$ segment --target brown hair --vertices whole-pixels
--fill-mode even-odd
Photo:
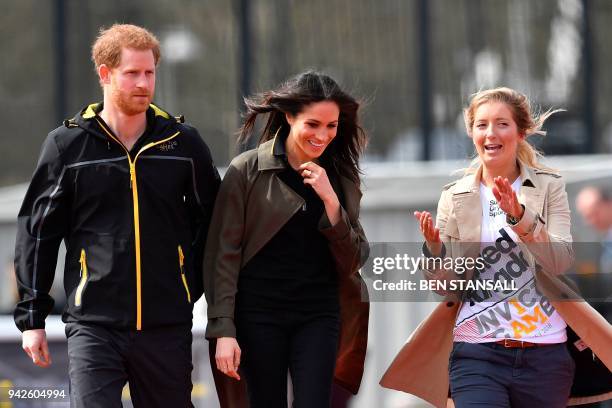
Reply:
[[[497,88],[480,91],[471,96],[468,107],[464,109],[464,119],[466,128],[468,135],[472,136],[472,129],[477,108],[486,103],[493,102],[501,102],[507,105],[511,111],[519,133],[526,135],[519,143],[517,149],[517,157],[520,161],[533,168],[548,169],[538,161],[543,155],[527,141],[527,137],[534,134],[542,135],[546,135],[546,132],[542,130],[543,123],[553,114],[564,110],[558,109],[554,110],[550,109],[545,112],[540,114],[534,113],[529,99],[523,94],[510,88],[504,87]],[[481,162],[477,156],[469,167],[472,169]]]
[[[92,46],[91,54],[96,70],[100,65],[104,64],[111,68],[115,68],[120,64],[121,52],[123,48],[129,48],[139,50],[152,50],[156,66],[160,58],[160,47],[159,42],[153,34],[144,28],[129,24],[114,24],[109,29],[101,28],[96,40]]]
[[[281,137],[286,137],[290,129],[285,114],[295,115],[301,112],[307,106],[313,103],[324,101],[334,101],[338,106],[340,111],[337,135],[325,150],[321,157],[321,161],[341,174],[358,184],[360,171],[359,160],[367,144],[367,136],[359,121],[359,113],[360,103],[352,96],[340,88],[337,82],[329,76],[319,72],[309,70],[290,79],[277,88],[245,99],[246,109],[244,123],[239,132],[238,145],[245,145],[253,132],[258,115],[267,115],[266,123],[262,133],[259,138],[258,145],[274,138],[277,134]]]

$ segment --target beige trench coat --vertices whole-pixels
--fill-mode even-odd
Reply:
[[[570,232],[570,212],[564,183],[561,177],[555,173],[530,168],[519,162],[522,182],[518,198],[525,207],[525,213],[520,222],[512,227],[521,240],[528,254],[528,261],[533,266],[537,263],[536,281],[540,290],[548,296],[551,303],[566,322],[608,368],[612,370],[612,326],[585,301],[562,301],[553,299],[579,299],[578,295],[561,279],[554,276],[561,274],[570,267],[573,261],[572,240]],[[448,301],[440,304],[412,333],[379,382],[383,387],[403,391],[419,397],[438,407],[450,406],[448,364],[453,342],[453,328],[461,302]],[[436,221],[441,237],[447,248],[447,256],[477,256],[480,246],[482,209],[479,188],[482,172],[481,167],[476,172],[446,186],[439,200]],[[612,397],[612,392],[592,397],[570,398],[570,405],[604,400]],[[428,271],[437,278],[443,278],[444,271]]]

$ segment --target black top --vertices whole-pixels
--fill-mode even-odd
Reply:
[[[240,273],[238,285],[237,304],[239,309],[283,309],[313,311],[335,311],[339,310],[337,276],[327,239],[319,232],[318,225],[324,210],[324,204],[312,187],[304,184],[300,174],[289,166],[277,175],[280,179],[305,200],[305,204],[253,258],[246,264]]]

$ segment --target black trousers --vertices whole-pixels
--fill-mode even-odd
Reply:
[[[192,365],[191,354],[192,339],[191,325],[175,326],[138,331],[109,329],[101,326],[70,323],[65,326],[68,346],[71,408],[92,407],[108,408],[121,407],[121,396],[124,385],[128,382],[133,406],[151,408],[160,407],[193,407],[191,400],[192,383],[191,378]]]
[[[242,372],[246,380],[250,404],[250,408],[287,408],[287,374],[290,373],[293,387],[293,408],[330,407],[332,385],[339,335],[339,312],[254,311],[246,311],[238,309],[236,314],[237,338],[242,351]]]

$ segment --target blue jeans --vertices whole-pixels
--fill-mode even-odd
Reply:
[[[566,408],[573,380],[575,364],[568,351],[565,343],[531,348],[505,348],[501,345],[490,343],[475,344],[455,342],[451,353],[449,368],[451,395],[457,408],[485,407],[490,408],[531,408],[535,407],[558,408]]]

